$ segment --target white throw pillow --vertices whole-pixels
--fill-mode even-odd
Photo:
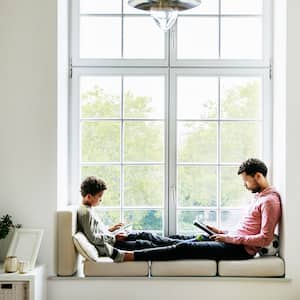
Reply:
[[[86,236],[81,232],[77,232],[73,237],[74,244],[76,248],[80,255],[81,255],[88,260],[96,262],[98,259],[99,258],[97,250],[94,245],[91,244],[88,240]]]

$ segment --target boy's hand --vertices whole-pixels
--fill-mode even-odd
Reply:
[[[108,229],[111,233],[112,232],[118,229],[123,226],[124,226],[124,223],[119,223],[115,225]]]
[[[128,235],[125,233],[120,233],[115,236],[117,241],[122,241],[126,240],[126,239]]]
[[[212,226],[208,225],[206,225],[208,228],[209,229],[215,233],[218,234],[222,234],[225,233],[221,230]]]

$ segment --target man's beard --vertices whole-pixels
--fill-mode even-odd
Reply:
[[[256,186],[255,187],[250,189],[252,193],[257,193],[261,192],[262,189],[258,183],[256,181]]]

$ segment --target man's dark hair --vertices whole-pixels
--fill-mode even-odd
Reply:
[[[93,176],[89,176],[91,177],[88,177],[82,182],[81,187],[81,193],[82,197],[84,197],[89,194],[90,194],[93,196],[94,196],[98,193],[107,189],[106,183],[101,179],[99,179]]]
[[[246,174],[251,176],[253,177],[257,172],[261,173],[264,177],[266,177],[268,170],[266,165],[265,164],[265,163],[258,159],[254,158],[250,158],[242,163],[239,168],[238,173],[238,175],[245,172]]]

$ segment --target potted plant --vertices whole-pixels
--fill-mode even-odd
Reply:
[[[12,236],[12,231],[13,233],[14,228],[19,228],[22,226],[19,224],[14,224],[10,215],[6,214],[0,218],[0,261],[3,261],[7,252]]]

